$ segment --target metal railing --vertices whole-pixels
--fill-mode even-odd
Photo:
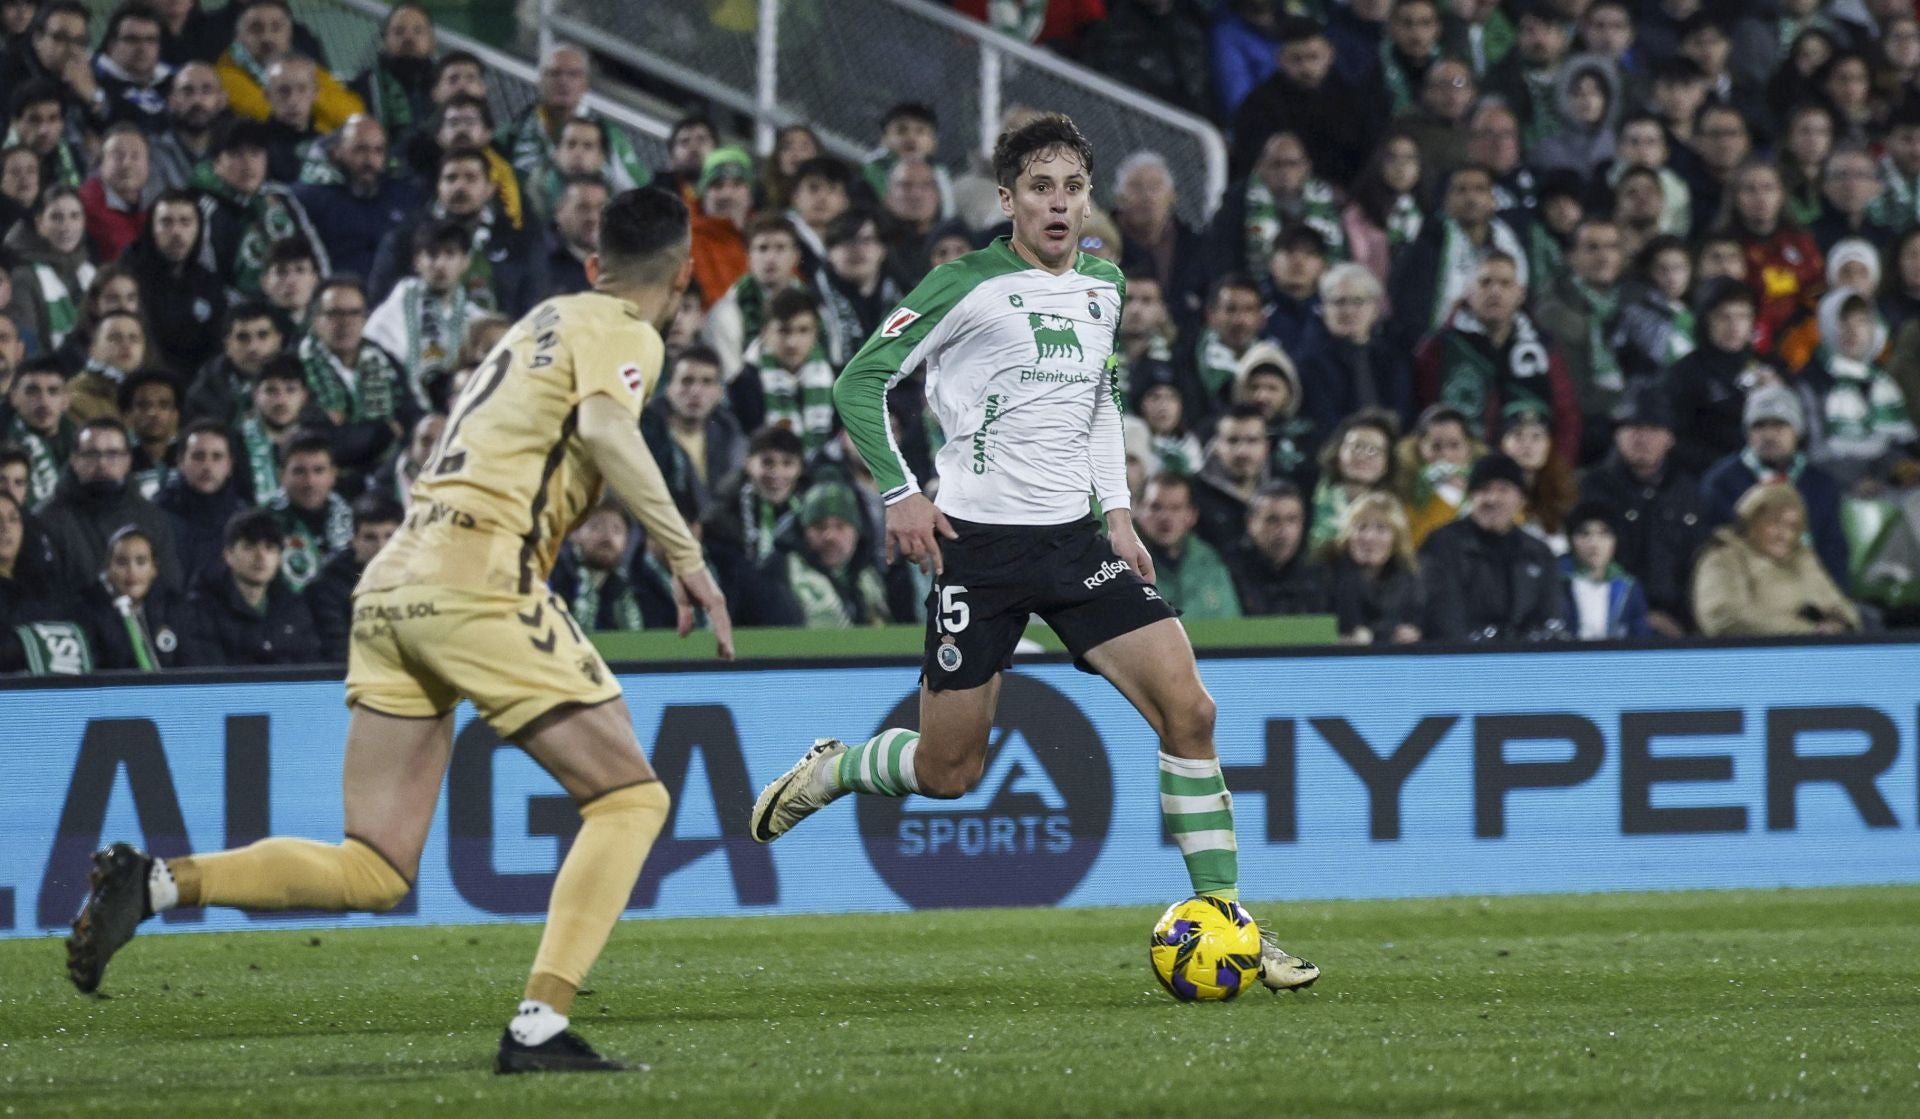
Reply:
[[[755,120],[760,151],[769,152],[774,128],[790,123],[808,123],[835,154],[857,159],[876,149],[881,116],[890,105],[913,100],[931,105],[941,118],[939,161],[951,167],[977,166],[991,150],[1005,109],[1018,106],[1068,113],[1091,140],[1099,157],[1098,196],[1105,198],[1111,170],[1132,151],[1153,150],[1164,156],[1176,175],[1182,217],[1199,224],[1214,211],[1227,183],[1227,150],[1213,124],[925,0],[736,0],[649,0],[645,3],[609,3],[604,0],[541,0],[541,36],[578,42]]]

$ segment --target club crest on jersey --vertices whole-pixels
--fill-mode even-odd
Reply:
[[[1088,294],[1088,310],[1090,317],[1096,320],[1100,319],[1102,315],[1097,299],[1098,291],[1090,291]]]
[[[881,336],[890,338],[899,337],[913,322],[922,317],[920,313],[904,307],[895,310],[884,323],[881,330]]]
[[[638,366],[630,363],[623,366],[619,371],[620,379],[630,392],[637,396],[643,395],[645,383],[644,375]]]
[[[940,668],[949,673],[957,670],[963,662],[963,656],[951,636],[943,636],[942,642],[938,647],[936,653],[936,660]]]
[[[1027,317],[1034,336],[1037,351],[1036,360],[1071,357],[1084,360],[1084,350],[1079,340],[1072,320],[1059,316],[1030,313]]]

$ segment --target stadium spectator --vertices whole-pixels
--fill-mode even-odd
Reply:
[[[1396,0],[1385,22],[1385,39],[1378,52],[1377,65],[1367,76],[1371,83],[1379,85],[1385,92],[1385,110],[1390,117],[1404,114],[1415,106],[1417,92],[1423,84],[1428,71],[1440,57],[1441,14],[1438,0]]]
[[[1603,455],[1608,444],[1607,416],[1613,411],[1626,387],[1625,375],[1613,340],[1620,327],[1622,311],[1622,266],[1621,232],[1615,223],[1605,218],[1587,218],[1576,228],[1567,270],[1549,278],[1537,304],[1538,325],[1560,355],[1576,393],[1585,444],[1578,448],[1567,448],[1573,461],[1593,462]]]
[[[1130,374],[1134,408],[1145,428],[1145,446],[1134,451],[1149,475],[1163,473],[1189,475],[1198,469],[1204,458],[1205,449],[1186,421],[1186,395],[1175,368],[1164,360],[1149,360],[1134,368]]]
[[[323,432],[298,433],[285,445],[279,488],[260,503],[262,508],[274,514],[283,531],[282,576],[294,591],[303,591],[314,580],[328,559],[352,547],[355,526],[351,506],[335,489],[340,475],[334,463],[331,442]]]
[[[0,442],[0,491],[10,495],[23,512],[22,542],[14,564],[14,577],[34,586],[44,587],[50,584],[56,564],[52,539],[38,522],[28,504],[29,478],[32,467],[31,456],[25,449],[10,443]]]
[[[597,118],[575,116],[563,122],[550,159],[543,160],[539,168],[525,180],[523,195],[532,221],[537,224],[551,222],[562,191],[569,180],[579,177],[589,177],[605,183],[609,180],[607,151],[612,133],[604,121]]]
[[[180,189],[189,185],[195,168],[202,160],[210,158],[214,130],[229,117],[226,94],[213,67],[205,61],[188,61],[174,74],[166,98],[165,126],[153,134],[150,156],[153,177],[166,189]]]
[[[1881,202],[1885,189],[1872,153],[1863,148],[1843,147],[1835,150],[1826,160],[1821,172],[1821,204],[1809,227],[1818,248],[1828,254],[1838,242],[1850,238],[1864,239],[1884,255],[1890,253],[1900,230],[1885,220]]]
[[[53,496],[76,444],[77,429],[68,412],[70,402],[65,375],[51,358],[35,358],[21,365],[13,377],[7,400],[9,413],[2,442],[22,448],[29,456],[30,464],[23,507],[32,512]]]
[[[118,410],[127,423],[133,445],[132,483],[141,496],[151,501],[166,478],[173,473],[180,446],[181,408],[179,384],[172,374],[160,369],[147,368],[129,375],[118,389]]]
[[[370,482],[368,492],[383,495],[394,500],[404,509],[410,505],[412,486],[432,458],[446,425],[448,415],[443,411],[429,411],[415,421],[406,445],[383,465]]]
[[[120,123],[109,130],[103,142],[98,170],[81,184],[79,194],[85,217],[85,228],[94,259],[103,263],[116,261],[137,239],[146,222],[150,205],[163,189],[150,173],[150,142],[145,132],[132,123]]]
[[[5,236],[5,247],[19,262],[10,275],[14,296],[9,308],[32,330],[45,349],[56,350],[79,323],[79,301],[92,279],[95,269],[87,254],[84,208],[74,187],[55,185],[44,190],[29,222],[23,221]]]
[[[0,227],[9,230],[32,211],[42,189],[43,180],[40,159],[30,148],[16,142],[0,148]]]
[[[1472,141],[1473,109],[1479,95],[1478,82],[1466,61],[1450,57],[1439,59],[1429,68],[1419,89],[1419,102],[1413,110],[1392,119],[1391,126],[1413,138],[1420,149],[1423,163],[1439,175],[1446,175],[1469,161],[1468,148]],[[1501,172],[1495,171],[1496,184]]]
[[[1205,322],[1185,356],[1189,363],[1182,372],[1190,387],[1189,423],[1198,423],[1227,403],[1241,362],[1260,336],[1265,323],[1264,299],[1257,283],[1243,273],[1231,272],[1215,280],[1206,301]]]
[[[321,277],[320,262],[311,243],[300,237],[291,237],[276,242],[268,249],[261,277],[262,294],[284,336],[297,337],[310,328],[312,307]]]
[[[223,425],[235,423],[250,405],[253,382],[268,361],[283,352],[287,340],[272,309],[263,302],[250,301],[235,304],[227,310],[221,329],[222,347],[220,354],[200,367],[187,393],[186,408],[188,416],[211,419]]]
[[[748,270],[746,229],[753,208],[751,155],[739,147],[717,147],[706,159],[696,188],[701,203],[692,220],[693,283],[702,294],[704,306],[715,301]]]
[[[1693,284],[1693,261],[1683,239],[1664,233],[1647,242],[1639,252],[1632,281],[1622,290],[1618,324],[1607,344],[1612,347],[1627,385],[1655,379],[1668,367],[1691,352],[1696,344],[1696,317],[1689,298]],[[1607,417],[1588,414],[1582,418],[1596,431],[1611,430]]]
[[[161,583],[160,576],[170,555],[158,551],[153,541],[138,526],[128,525],[114,532],[107,543],[105,563],[93,581],[80,591],[73,610],[89,631],[95,668],[149,672],[191,664],[191,650],[183,648],[180,636],[188,627],[188,607],[183,594]]]
[[[1125,245],[1120,263],[1124,272],[1145,272],[1160,280],[1162,294],[1177,318],[1189,318],[1197,307],[1197,299],[1205,290],[1206,245],[1204,235],[1179,218],[1174,176],[1164,157],[1151,150],[1134,151],[1118,164],[1114,173],[1113,218]]]
[[[110,107],[107,95],[96,80],[89,57],[91,12],[76,0],[50,0],[41,5],[25,42],[14,44],[0,58],[0,97],[17,106],[20,93],[28,87],[44,86],[58,106],[55,114],[62,120],[62,128],[76,138],[84,131],[102,126],[108,118]]]
[[[389,131],[371,116],[359,115],[349,119],[327,145],[327,163],[309,163],[293,193],[306,210],[312,227],[334,269],[364,276],[371,274],[379,244],[389,231],[400,226],[422,204],[418,186],[412,178],[394,173],[389,168]]]
[[[1670,402],[1676,445],[1675,454],[1680,466],[1697,477],[1722,457],[1738,453],[1745,444],[1744,407],[1747,395],[1753,388],[1780,380],[1777,372],[1754,353],[1757,299],[1743,283],[1724,277],[1703,283],[1694,311],[1700,325],[1697,347],[1666,370],[1661,381]]]
[[[356,279],[336,276],[327,280],[316,299],[315,323],[296,349],[313,400],[334,426],[333,441],[336,461],[349,492],[358,492],[362,480],[378,468],[380,457],[395,443],[421,409],[410,391],[406,377],[393,356],[364,336],[369,309],[366,291]]]
[[[1144,504],[1135,512],[1140,535],[1152,558],[1158,591],[1187,619],[1237,618],[1242,615],[1232,575],[1219,553],[1194,533],[1199,517],[1193,494],[1194,483],[1185,476],[1163,473],[1147,482]]]
[[[201,419],[188,424],[182,439],[177,468],[161,485],[152,501],[166,515],[175,546],[173,561],[183,585],[192,586],[201,572],[220,563],[225,525],[235,514],[250,506],[235,474],[231,435],[225,427],[213,420]]]
[[[1696,555],[1710,531],[1697,479],[1674,461],[1674,422],[1670,401],[1658,386],[1647,384],[1630,391],[1617,415],[1611,455],[1586,475],[1582,484],[1582,502],[1604,505],[1619,512],[1616,561],[1639,582],[1649,603],[1649,627],[1662,636],[1679,637],[1692,627],[1692,608],[1688,586]]]
[[[775,298],[785,291],[802,285],[798,271],[801,259],[799,237],[788,218],[762,213],[747,226],[748,270],[710,308],[700,335],[701,342],[714,350],[724,370],[737,375],[750,345],[760,338],[768,312]]]
[[[1745,448],[1716,462],[1701,479],[1709,526],[1715,527],[1734,521],[1739,499],[1756,485],[1780,482],[1792,484],[1803,498],[1803,519],[1815,552],[1833,580],[1841,585],[1847,581],[1847,544],[1841,520],[1842,493],[1838,484],[1824,469],[1810,463],[1802,447],[1807,431],[1807,420],[1800,396],[1783,385],[1769,385],[1756,390],[1747,397],[1744,413]]]
[[[657,185],[678,192],[691,211],[698,210],[697,182],[706,158],[719,144],[718,133],[712,121],[703,115],[693,114],[681,118],[672,124],[667,138],[668,166],[656,175]],[[838,167],[846,176],[840,180],[843,188],[851,184],[851,172],[836,160]]]
[[[1409,644],[1421,640],[1425,598],[1419,565],[1403,506],[1391,493],[1374,491],[1364,494],[1348,506],[1335,531],[1320,548],[1327,576],[1328,596],[1341,642],[1354,644]]]
[[[1427,217],[1419,196],[1425,173],[1424,159],[1415,138],[1403,130],[1392,130],[1382,139],[1353,185],[1341,217],[1342,231],[1354,262],[1366,268],[1384,287],[1391,275],[1392,265],[1404,247],[1417,239]]]
[[[766,320],[756,346],[748,351],[748,360],[734,375],[726,391],[730,409],[743,430],[756,430],[768,425],[793,431],[801,440],[802,452],[807,454],[831,438],[837,424],[831,395],[836,374],[820,348],[821,317],[818,304],[810,292],[797,286],[782,291],[774,297],[764,314]]]
[[[1622,638],[1646,638],[1655,632],[1649,624],[1647,600],[1637,580],[1614,562],[1618,543],[1614,510],[1598,503],[1584,503],[1575,507],[1567,519],[1571,550],[1559,560],[1568,591],[1567,613],[1573,637],[1583,641]]]
[[[1819,296],[1824,286],[1825,259],[1811,236],[1786,212],[1786,195],[1780,172],[1771,164],[1753,161],[1738,168],[1729,180],[1727,199],[1719,229],[1740,241],[1746,260],[1747,283],[1756,300],[1756,351],[1763,355],[1771,354],[1782,331]]]
[[[0,309],[0,427],[3,427],[7,414],[6,398],[16,372],[25,358],[26,350],[25,341],[18,326],[9,312]]]
[[[238,298],[258,297],[267,249],[278,240],[299,236],[317,246],[321,243],[305,211],[288,185],[267,179],[271,135],[267,125],[245,118],[224,123],[213,139],[211,161],[197,169],[193,179],[205,232],[200,248],[200,263],[226,280],[228,291]]]
[[[1126,85],[1200,117],[1211,117],[1214,106],[1209,78],[1208,5],[1198,0],[1106,0],[1106,18],[1091,28],[1083,52],[1083,62]]]
[[[1315,481],[1315,455],[1320,445],[1320,436],[1312,420],[1302,414],[1302,385],[1293,364],[1282,350],[1267,342],[1250,349],[1237,372],[1233,410],[1248,408],[1265,424],[1266,461],[1261,464],[1248,464],[1247,469],[1257,469],[1274,479],[1284,478],[1309,491]],[[1203,502],[1203,523],[1207,520]],[[1252,450],[1248,443],[1242,450]]]
[[[368,118],[380,125],[385,135],[405,136],[433,115],[432,91],[435,77],[436,30],[426,9],[420,3],[403,2],[390,7],[381,26],[379,51],[367,69],[349,83],[349,88],[366,105]]]
[[[305,665],[319,660],[319,645],[311,613],[303,599],[280,577],[284,536],[278,520],[269,510],[254,509],[234,515],[224,533],[223,564],[205,570],[190,593],[186,640],[195,663],[234,666]]]
[[[1502,453],[1492,452],[1475,463],[1468,479],[1468,517],[1435,529],[1418,551],[1426,601],[1422,632],[1427,639],[1450,641],[1513,641],[1554,639],[1567,635],[1566,596],[1556,558],[1545,544],[1517,528],[1525,500],[1525,475],[1519,465]]]
[[[1534,405],[1523,403],[1510,406],[1503,413],[1497,448],[1521,466],[1524,477],[1525,508],[1521,522],[1523,529],[1542,541],[1558,556],[1567,553],[1567,515],[1578,499],[1577,483],[1571,466],[1554,445],[1549,415]]]
[[[923,158],[897,160],[889,172],[881,199],[884,208],[889,272],[902,291],[909,291],[921,281],[932,266],[931,255],[933,236],[941,217],[940,182],[934,166]]]
[[[511,164],[524,180],[531,181],[557,160],[557,146],[563,142],[568,122],[592,119],[584,102],[589,88],[590,66],[587,54],[578,47],[564,44],[555,47],[540,61],[537,98],[504,127],[497,145],[508,154]],[[624,132],[602,128],[605,162],[601,170],[614,193],[649,184],[653,174],[633,149]]]
[[[451,50],[442,54],[434,65],[434,78],[429,97],[436,111],[457,96],[469,96],[484,99],[488,96],[485,66],[477,56],[465,50]],[[415,126],[414,135],[431,141],[430,133],[436,129],[435,121],[428,119]],[[400,141],[406,137],[395,137]]]
[[[1524,289],[1529,285],[1525,246],[1511,226],[1497,216],[1492,174],[1487,168],[1469,165],[1454,170],[1445,183],[1441,213],[1422,223],[1420,233],[1395,261],[1389,287],[1394,322],[1389,334],[1403,351],[1410,352],[1422,335],[1439,326],[1474,287],[1482,264],[1496,253],[1515,261],[1517,283]]]
[[[1332,611],[1328,570],[1313,559],[1306,547],[1307,509],[1301,490],[1289,481],[1274,481],[1259,488],[1248,505],[1244,536],[1231,544],[1224,557],[1231,572],[1242,611],[1247,616],[1323,614]]]
[[[441,159],[434,201],[383,236],[368,283],[370,296],[384,300],[411,265],[413,230],[428,221],[450,219],[459,222],[472,236],[473,262],[465,278],[468,294],[483,304],[516,318],[530,309],[546,292],[545,260],[529,232],[516,227],[496,203],[495,185],[488,175],[488,157],[477,149],[450,149]]]
[[[1595,167],[1614,157],[1617,122],[1622,113],[1623,93],[1620,76],[1611,61],[1592,54],[1570,57],[1558,68],[1551,91],[1554,125],[1534,146],[1529,163],[1540,174],[1563,170],[1583,178]]]
[[[0,673],[79,675],[91,671],[93,664],[84,626],[73,620],[72,600],[39,577],[29,564],[31,522],[15,494],[0,486]]]
[[[635,631],[647,628],[633,586],[624,569],[635,528],[623,506],[612,500],[594,507],[571,532],[557,559],[549,584],[564,603],[577,624],[586,632]]]
[[[293,355],[277,355],[267,361],[258,375],[252,379],[247,397],[249,407],[235,425],[240,456],[241,488],[253,501],[261,502],[278,489],[289,444],[301,432],[324,429],[329,420],[312,397],[304,367]]]
[[[820,301],[822,343],[829,361],[837,368],[844,366],[881,324],[882,319],[900,302],[902,291],[886,272],[886,248],[874,213],[864,210],[848,210],[830,222],[825,233],[826,259],[812,280]]]
[[[433,194],[446,154],[458,151],[477,151],[486,163],[486,173],[499,214],[515,231],[525,227],[526,216],[518,171],[491,145],[496,120],[484,95],[456,94],[441,104],[430,131],[417,135],[411,148],[411,159],[421,179],[421,194]]]
[[[128,377],[145,366],[149,354],[145,324],[138,315],[130,312],[115,312],[102,317],[93,331],[86,366],[69,383],[70,413],[75,423],[84,424],[93,418],[104,417],[118,421],[124,419],[119,404],[119,394]]]
[[[1382,408],[1405,423],[1412,418],[1411,370],[1405,356],[1393,350],[1381,330],[1383,290],[1375,276],[1357,262],[1336,264],[1320,277],[1318,313],[1294,353],[1300,373],[1303,412],[1318,433],[1330,433],[1344,417],[1366,408]]]
[[[801,274],[812,275],[823,266],[827,249],[825,238],[830,224],[848,210],[853,176],[849,168],[839,160],[825,155],[803,162],[795,173],[790,210],[786,214],[799,236],[802,255]]]
[[[861,168],[862,178],[872,197],[882,199],[887,195],[894,170],[901,162],[923,162],[931,170],[937,198],[936,218],[953,216],[955,208],[953,183],[947,171],[935,162],[939,146],[939,124],[937,115],[931,106],[918,102],[901,102],[890,106],[881,118],[878,148],[871,153]]]
[[[267,66],[265,89],[269,104],[269,114],[265,122],[269,135],[268,158],[268,178],[274,181],[290,184],[300,181],[304,165],[325,159],[318,142],[324,134],[313,125],[316,86],[314,61],[293,53],[276,58]]]
[[[837,629],[884,624],[892,620],[884,582],[870,551],[860,547],[862,518],[855,490],[840,481],[816,483],[799,502],[799,531],[755,570],[751,589],[744,589],[743,618],[754,619],[747,624],[798,626],[810,629]]]
[[[109,16],[102,35],[101,49],[92,59],[93,75],[106,103],[104,116],[106,123],[132,123],[148,133],[158,133],[166,129],[167,89],[175,69],[160,58],[161,24],[156,11],[139,0],[123,0]]]
[[[1251,499],[1270,480],[1267,417],[1261,406],[1244,400],[1234,404],[1217,422],[1207,457],[1196,474],[1191,475],[1190,498],[1196,510],[1195,533],[1217,551],[1225,553],[1244,537]],[[1268,379],[1298,385],[1287,376],[1291,364],[1281,364],[1285,357],[1275,349],[1273,358],[1258,362],[1245,380]],[[1261,353],[1257,348],[1249,357]]]
[[[1879,360],[1888,339],[1871,303],[1857,293],[1842,290],[1823,301],[1821,316],[1825,340],[1798,376],[1822,407],[1818,422],[1823,434],[1812,457],[1845,490],[1868,492],[1912,459],[1916,437],[1915,425],[1899,385]]]
[[[1320,310],[1318,286],[1330,264],[1327,240],[1317,228],[1303,224],[1286,227],[1275,238],[1265,278],[1264,293],[1269,301],[1265,333],[1289,352],[1298,352],[1309,328],[1318,320]]]
[[[788,124],[775,131],[773,155],[762,162],[760,189],[762,212],[766,214],[783,214],[789,209],[798,168],[803,163],[825,153],[825,148],[812,128],[804,124]]]
[[[697,508],[703,517],[712,507],[712,489],[742,466],[746,450],[746,439],[730,410],[724,407],[723,377],[715,353],[696,344],[681,351],[670,364],[666,382],[648,410],[665,438],[686,457]],[[649,445],[656,448],[656,454],[665,449],[649,431]]]
[[[1556,348],[1540,331],[1523,308],[1527,291],[1518,262],[1496,251],[1479,264],[1465,301],[1437,331],[1422,342],[1415,356],[1416,398],[1425,403],[1444,402],[1458,409],[1475,423],[1475,434],[1496,437],[1505,408],[1522,403],[1550,415],[1557,452],[1571,462],[1580,447],[1581,417],[1576,393]]]
[[[1303,141],[1316,169],[1334,181],[1350,182],[1376,143],[1377,122],[1383,117],[1367,90],[1332,71],[1333,49],[1322,27],[1313,20],[1294,17],[1283,20],[1276,32],[1279,43],[1275,70],[1250,90],[1231,115],[1234,140],[1232,166],[1240,171],[1251,167],[1267,137],[1280,130],[1293,130]]]
[[[37,512],[38,519],[53,541],[56,558],[55,584],[66,594],[77,594],[103,569],[108,539],[124,525],[139,525],[163,556],[176,551],[168,518],[127,484],[132,456],[125,429],[116,421],[101,417],[82,425],[76,438],[74,453],[52,498]],[[180,573],[162,568],[161,581],[171,589],[180,587]]]
[[[1362,408],[1352,412],[1331,431],[1321,449],[1319,479],[1313,494],[1309,547],[1316,550],[1335,537],[1350,505],[1368,492],[1389,492],[1394,488],[1393,446],[1400,433],[1396,417],[1379,408]]]
[[[1736,511],[1736,524],[1717,529],[1709,546],[1703,551],[1694,578],[1695,607],[1703,634],[1710,636],[1849,633],[1860,629],[1859,610],[1842,594],[1816,554],[1804,541],[1807,525],[1805,506],[1794,485],[1770,481],[1743,494]]]
[[[63,115],[62,86],[46,79],[30,79],[14,89],[9,103],[10,140],[33,152],[40,159],[41,181],[46,184],[71,187],[78,186],[86,171],[85,153]]]
[[[350,546],[328,557],[302,593],[313,620],[319,650],[318,659],[330,663],[345,663],[352,624],[353,592],[364,569],[398,529],[404,514],[400,504],[384,494],[368,493],[354,500],[351,507],[352,531]]]
[[[251,0],[240,7],[232,43],[216,62],[216,69],[234,113],[255,121],[266,121],[272,113],[268,89],[270,64],[296,49],[293,18],[285,0]],[[339,128],[352,115],[366,111],[359,97],[337,80],[329,70],[315,62],[312,127],[325,134]]]
[[[1230,0],[1216,6],[1210,37],[1213,86],[1220,110],[1220,119],[1231,120],[1249,93],[1274,73],[1281,45],[1279,37],[1284,10],[1278,0]]]
[[[714,505],[703,522],[703,542],[724,586],[737,592],[743,579],[752,579],[752,569],[767,560],[798,511],[806,450],[799,436],[788,427],[770,426],[758,429],[749,444],[745,464],[739,473],[723,481],[716,491]]]
[[[447,401],[444,381],[456,364],[472,304],[463,281],[472,261],[468,231],[456,221],[441,220],[414,227],[412,274],[402,278],[366,320],[364,338],[395,359],[406,380],[404,387],[421,410]]]

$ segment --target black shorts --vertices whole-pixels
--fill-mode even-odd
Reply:
[[[1092,671],[1082,659],[1087,652],[1108,640],[1178,614],[1155,589],[1119,559],[1093,519],[1052,526],[982,525],[951,519],[959,539],[940,541],[944,567],[927,598],[928,625],[922,679],[930,691],[961,690],[982,686],[1008,667],[1031,614],[1038,613],[1060,637],[1083,671]]]

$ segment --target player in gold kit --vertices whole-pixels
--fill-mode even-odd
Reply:
[[[344,767],[345,840],[338,845],[273,837],[238,850],[160,860],[118,843],[95,855],[90,891],[68,939],[69,975],[81,991],[97,989],[110,957],[130,940],[139,922],[174,905],[386,911],[411,889],[452,748],[453,708],[461,698],[555,777],[578,804],[584,821],[554,883],[546,928],[520,1006],[503,1035],[494,1067],[500,1072],[620,1069],[567,1028],[572,999],[618,920],[670,803],[639,747],[618,683],[558,598],[547,590],[548,573],[568,532],[610,485],[669,556],[682,636],[691,631],[694,606],[705,610],[723,658],[733,656],[727,605],[638,431],[638,416],[661,376],[663,327],[677,310],[691,274],[689,213],[674,194],[648,189],[625,192],[607,204],[598,252],[586,264],[594,291],[547,300],[514,326],[482,363],[456,402],[436,452],[414,485],[407,522],[365,570],[356,591],[345,698],[351,709]]]

